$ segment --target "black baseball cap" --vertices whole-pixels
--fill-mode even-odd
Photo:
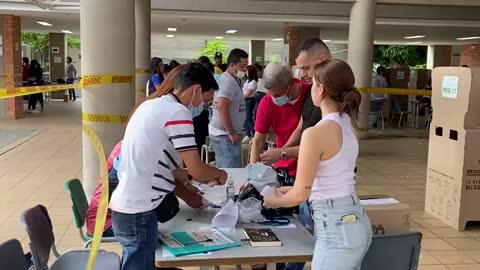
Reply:
[[[215,58],[223,58],[223,56],[221,52],[216,52],[215,55],[214,59]]]

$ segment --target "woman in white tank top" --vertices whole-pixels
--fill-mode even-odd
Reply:
[[[317,238],[312,266],[316,270],[347,270],[360,269],[362,260],[371,243],[372,231],[370,222],[355,192],[355,167],[359,149],[358,142],[353,130],[353,125],[358,117],[361,96],[354,86],[354,75],[348,64],[340,60],[326,60],[316,66],[311,94],[314,104],[322,109],[323,118],[316,126],[308,129],[302,135],[296,180],[294,187],[286,187],[277,189],[282,196],[274,195],[264,199],[265,206],[272,208],[283,208],[297,206],[308,200],[311,204],[312,216],[315,221],[316,236]]]

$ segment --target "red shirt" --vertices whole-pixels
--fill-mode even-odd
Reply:
[[[87,211],[87,216],[86,220],[87,230],[88,233],[93,236],[94,232],[98,206],[101,197],[103,178],[101,177],[99,181],[95,190],[94,195]],[[110,170],[113,166],[113,162],[117,156],[119,156],[121,152],[121,147],[122,141],[120,141],[114,148],[108,158],[107,163],[107,169]],[[107,213],[106,221],[103,232],[104,232],[111,228],[112,226],[111,213],[110,208]]]
[[[26,82],[27,80],[28,82],[28,71],[29,65],[27,64],[22,64],[22,81]]]
[[[276,135],[278,148],[282,148],[286,144],[294,130],[295,130],[301,117],[304,101],[309,85],[302,83],[298,80],[294,79],[294,82],[302,85],[300,96],[294,105],[289,103],[283,106],[275,105],[271,95],[267,94],[261,101],[258,108],[255,125],[255,131],[264,134],[268,134],[269,129],[272,128]],[[297,165],[297,159],[279,160],[275,165],[276,168],[288,168],[290,176],[296,175]]]

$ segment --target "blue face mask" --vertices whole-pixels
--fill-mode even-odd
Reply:
[[[288,92],[290,91],[290,87],[289,87],[285,95],[280,97],[274,98],[272,96],[274,104],[276,104],[278,106],[283,106],[289,103],[290,99],[288,96]]]
[[[203,112],[204,108],[204,103],[202,100],[201,103],[197,106],[195,106],[191,104],[188,107],[188,108],[192,114],[192,116],[193,118],[198,116]]]
[[[289,100],[290,99],[286,96],[288,95],[285,95],[280,97],[274,98],[272,96],[274,104],[276,104],[278,106],[283,106],[287,104],[288,104]]]

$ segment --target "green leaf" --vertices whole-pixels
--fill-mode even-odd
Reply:
[[[209,57],[213,64],[214,60],[214,57],[216,52],[220,52],[224,55],[223,60],[226,64],[226,59],[225,55],[227,52],[228,47],[223,40],[209,40],[211,41],[207,41],[207,43],[205,47],[198,53],[196,54],[197,58],[200,56],[205,56]]]
[[[70,48],[80,49],[81,47],[81,42],[80,38],[76,38],[69,36],[67,36],[67,46]]]

